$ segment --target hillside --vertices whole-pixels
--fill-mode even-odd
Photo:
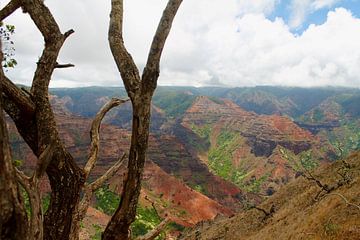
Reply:
[[[356,152],[345,160],[351,165],[345,172],[349,178],[348,182],[332,191],[327,194],[323,191],[319,198],[315,198],[321,190],[315,182],[301,177],[283,187],[276,193],[257,207],[272,213],[267,216],[260,210],[254,208],[238,214],[233,217],[220,219],[214,222],[205,222],[200,224],[192,230],[183,234],[182,239],[210,240],[215,239],[240,240],[244,239],[248,240],[252,239],[256,240],[261,239],[265,240],[282,239],[342,239],[355,240],[360,239],[360,198],[359,194],[360,190],[360,152]],[[340,182],[342,178],[338,173],[344,171],[344,164],[340,161],[331,165],[318,169],[314,175],[316,179],[329,186],[333,186]]]
[[[175,222],[184,226],[191,226],[205,219],[212,219],[218,214],[232,215],[234,210],[241,207],[236,197],[244,195],[241,190],[232,184],[212,174],[199,161],[198,163],[188,154],[188,159],[184,159],[186,152],[176,138],[166,135],[161,137],[153,135],[150,138],[149,154],[145,169],[142,195],[147,197],[156,203],[157,208],[164,214],[169,215]],[[90,139],[89,132],[92,119],[74,115],[63,105],[68,101],[51,95],[51,100],[55,113],[60,135],[66,146],[79,164],[84,165],[88,155]],[[101,131],[99,159],[90,179],[101,176],[110,166],[116,162],[118,157],[129,149],[131,131],[112,125],[103,124]],[[14,158],[23,162],[23,169],[28,170],[34,167],[37,159],[19,136],[14,125],[9,123],[10,137],[13,148]],[[222,188],[217,188],[209,194],[210,198],[188,186],[195,187],[198,180],[206,181],[209,185],[222,186]],[[125,167],[110,181],[110,188],[120,195],[123,174]],[[183,160],[188,161],[188,166],[182,170],[180,175],[175,174],[174,165],[181,164]],[[49,190],[48,184],[43,184],[44,192]],[[199,179],[188,177],[193,176],[200,176]],[[167,146],[162,150],[161,146]]]
[[[181,120],[181,125],[191,131],[203,141],[208,143],[207,147],[202,147],[198,144],[190,144],[189,148],[194,148],[202,157],[211,170],[217,175],[232,182],[241,188],[254,193],[271,194],[281,185],[286,183],[296,175],[292,166],[310,155],[313,167],[327,162],[333,153],[331,145],[322,143],[319,138],[313,136],[310,132],[299,127],[287,117],[272,115],[259,115],[253,112],[247,112],[229,100],[224,99],[215,100],[201,95],[194,102],[190,108],[186,111]],[[292,153],[295,163],[283,156],[282,151],[288,151]],[[200,141],[192,141],[199,143]]]
[[[259,204],[275,194],[289,183],[291,187],[294,179],[299,182],[299,173],[302,168],[311,171],[329,166],[333,161],[354,151],[360,149],[360,120],[358,116],[359,106],[356,102],[360,93],[358,89],[326,88],[313,89],[268,87],[242,88],[229,89],[223,88],[159,87],[153,100],[150,139],[139,211],[153,217],[154,213],[147,208],[151,200],[163,218],[166,214],[176,223],[186,227],[221,216],[226,218],[247,209],[251,204]],[[80,165],[84,164],[88,154],[89,141],[89,131],[92,118],[104,103],[114,96],[124,96],[124,88],[108,88],[92,87],[75,89],[53,89],[50,97],[61,136],[66,146]],[[94,179],[104,173],[117,159],[123,153],[128,151],[131,132],[131,105],[127,103],[107,113],[101,128],[101,137],[100,158],[90,178]],[[104,189],[106,199],[93,198],[92,205],[110,214],[116,206],[122,186],[124,170],[121,170]],[[19,136],[13,124],[9,124],[11,141],[15,159],[23,162],[23,170],[31,169],[35,163],[35,158]],[[97,205],[103,201],[111,203],[107,211]],[[44,181],[42,187],[45,192],[50,190]],[[147,219],[155,224],[159,219]],[[286,193],[280,196],[286,198]],[[306,187],[305,183],[299,187]]]

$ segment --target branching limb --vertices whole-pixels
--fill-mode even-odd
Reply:
[[[20,7],[20,4],[18,0],[13,0],[9,2],[4,8],[0,10],[0,22],[4,20],[4,19],[10,15]]]
[[[90,154],[87,162],[84,168],[85,178],[86,179],[87,179],[97,160],[99,149],[100,141],[100,137],[99,133],[100,127],[101,122],[107,112],[111,110],[113,108],[129,100],[124,100],[116,98],[112,98],[108,103],[104,105],[96,115],[92,123],[90,134],[91,140]]]

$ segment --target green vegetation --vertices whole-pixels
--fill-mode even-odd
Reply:
[[[192,131],[198,135],[200,137],[204,139],[209,141],[212,129],[212,126],[210,124],[206,124],[200,127],[199,127],[194,124],[192,124],[191,127]]]
[[[31,211],[30,200],[28,195],[26,191],[23,187],[20,187],[20,191],[24,200],[25,209],[28,217],[30,217],[32,213]],[[45,194],[42,198],[42,208],[44,215],[48,209],[50,202],[50,194]]]
[[[132,231],[132,237],[134,238],[139,236],[144,235],[149,231],[155,228],[162,220],[157,214],[157,212],[152,208],[142,207],[138,206],[136,220],[132,223],[131,227]],[[156,239],[158,240],[163,239],[164,239],[164,235],[160,234]]]
[[[233,174],[234,170],[232,162],[232,153],[237,147],[239,143],[236,141],[237,135],[236,133],[227,131],[226,130],[221,132],[217,139],[217,146],[211,148],[208,156],[210,169],[215,172],[215,174],[227,180],[231,180],[231,175]]]
[[[203,185],[195,185],[193,188],[194,190],[203,194],[206,195],[208,194],[207,189],[202,186]]]
[[[157,226],[162,220],[158,215],[154,208],[150,208],[138,206],[136,220],[132,223],[131,227],[132,231],[132,234],[134,238],[138,236],[143,235]],[[116,194],[110,190],[108,186],[105,186],[98,189],[95,193],[96,199],[96,203],[95,207],[99,210],[109,215],[113,215],[118,207],[120,201],[120,197]],[[101,239],[96,237],[101,236],[101,230],[98,226],[94,226],[96,233],[91,239]],[[164,239],[164,235],[160,235],[160,236],[156,238],[157,240]]]
[[[258,193],[261,191],[261,187],[264,182],[266,182],[270,175],[270,173],[268,173],[264,175],[257,179],[256,177],[252,177],[249,181],[242,183],[242,182],[238,184],[240,188],[244,189],[245,191],[254,193]]]
[[[99,225],[95,224],[92,225],[92,226],[95,232],[95,234],[91,236],[90,237],[91,240],[101,240],[102,229]]]
[[[110,190],[108,186],[106,186],[98,189],[95,193],[96,199],[96,203],[95,208],[109,215],[113,215],[115,212],[118,206],[120,201],[120,197],[116,194]]]
[[[352,152],[360,149],[360,122],[359,120],[357,121],[343,121],[340,127],[335,129],[332,131],[328,131],[326,136],[329,141],[334,147],[338,158],[342,158],[347,156]]]
[[[326,223],[324,225],[324,231],[326,236],[333,236],[337,234],[340,229],[339,230],[340,226],[339,225],[332,222],[331,219]]]
[[[319,122],[323,120],[324,119],[324,115],[322,111],[321,110],[317,108],[318,109],[315,109],[313,114],[313,118],[315,122]]]
[[[248,172],[243,169],[236,169],[232,161],[232,154],[238,147],[241,143],[241,137],[238,133],[234,132],[230,132],[225,130],[220,133],[217,139],[217,143],[216,147],[212,147],[209,152],[209,165],[211,170],[217,175],[235,184],[241,188],[247,191],[256,193],[261,190],[261,185],[269,178],[269,174],[264,175],[259,178],[253,177],[249,180],[245,181],[253,172]]]
[[[292,152],[284,148],[280,148],[280,152],[284,158],[288,161],[291,167],[296,171],[303,171],[304,169],[308,170],[312,170],[316,169],[319,165],[319,160],[314,157],[312,150],[305,151],[303,152],[298,155],[296,155]]]
[[[313,155],[311,150],[307,151],[305,151],[301,153],[300,153],[299,157],[301,166],[304,168],[308,170],[312,170],[317,168],[319,166],[319,162],[315,160],[315,159]]]
[[[217,104],[222,105],[220,104],[224,104],[224,101],[218,98],[210,96],[209,99]]]
[[[186,110],[190,107],[193,102],[195,98],[195,96],[193,95],[171,91],[172,92],[160,92],[155,95],[153,99],[153,103],[157,106],[164,110],[167,116],[176,118],[180,116],[185,113]]]

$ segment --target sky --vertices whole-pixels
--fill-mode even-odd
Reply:
[[[310,87],[315,86],[333,86],[360,87],[360,0],[184,0],[175,19],[162,56],[160,75],[158,85],[239,87],[244,86],[271,85]],[[50,87],[122,86],[122,82],[108,46],[107,35],[110,7],[110,0],[46,0],[45,4],[49,7],[63,32],[73,28],[76,32],[68,38],[60,52],[58,63],[74,63],[76,68],[60,69],[55,70]],[[133,57],[141,72],[144,66],[153,35],[167,0],[124,0],[124,39],[126,47]],[[44,43],[41,35],[27,15],[19,11],[7,18],[4,23],[16,25],[16,31],[13,37],[15,44],[15,57],[18,63],[16,67],[7,71],[6,75],[16,83],[31,85],[33,74]],[[3,7],[8,1],[1,0],[0,7]]]

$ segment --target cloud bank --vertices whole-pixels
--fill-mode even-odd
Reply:
[[[218,0],[197,0],[195,1],[184,1],[177,15],[163,54],[159,85],[226,86],[281,85],[290,86],[317,86],[332,85],[360,87],[360,19],[353,16],[350,10],[339,8],[328,12],[326,21],[321,25],[311,25],[299,35],[291,31],[309,12],[331,6],[337,2],[336,0],[299,1],[293,0],[291,7],[304,2],[303,11],[299,6],[287,24],[280,16],[272,21],[267,18],[281,1],[241,0],[228,1]],[[71,62],[77,66],[73,69],[56,70],[51,86],[56,87],[68,87],[98,85],[122,85],[120,77],[112,58],[107,41],[107,30],[110,1],[88,0],[71,1],[67,0],[60,1],[46,0],[63,32],[73,27],[76,33],[68,39],[59,57],[59,62],[64,63]],[[167,1],[163,0],[125,0],[124,29],[125,43],[141,70],[144,66],[152,37]],[[32,75],[43,45],[42,38],[27,16],[20,11],[6,21],[16,25],[16,33],[14,37],[16,44],[16,58],[20,64],[14,69],[6,73],[17,83],[31,84]]]

